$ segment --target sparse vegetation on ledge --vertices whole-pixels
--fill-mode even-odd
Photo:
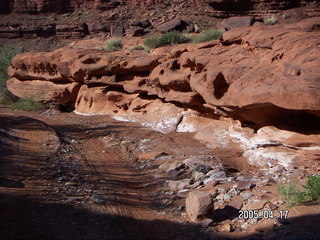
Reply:
[[[266,25],[275,25],[278,21],[275,15],[273,15],[271,16],[265,17],[263,20]]]
[[[135,45],[137,46],[133,46],[131,49],[131,51],[138,51],[142,50],[143,51],[149,52],[150,50],[148,47],[140,45]]]
[[[12,108],[16,110],[31,111],[40,111],[45,109],[45,104],[44,104],[40,102],[35,101],[34,98],[30,97],[23,99],[19,99],[12,104]]]
[[[174,31],[175,32],[168,32],[161,35],[156,34],[152,35],[151,35],[144,40],[144,45],[149,48],[152,49],[152,48],[156,48],[168,45],[172,45],[190,42],[192,40],[188,37],[183,35],[178,32]]]
[[[112,52],[115,51],[120,50],[123,46],[122,41],[119,39],[110,39],[106,44],[106,45],[102,47],[103,50]]]
[[[215,40],[219,38],[222,34],[222,32],[218,30],[214,29],[213,29],[206,31],[202,32],[198,35],[193,38],[192,41],[194,43],[200,43]]]

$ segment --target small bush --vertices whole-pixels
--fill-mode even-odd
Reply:
[[[320,199],[320,175],[313,175],[315,176],[310,176],[307,181],[307,183],[305,187],[306,188],[307,194],[311,199],[313,201],[319,201]]]
[[[159,47],[160,43],[160,35],[156,34],[151,34],[153,35],[149,35],[144,41],[144,45],[149,48],[150,48],[150,49]]]
[[[292,183],[290,183],[288,184],[279,186],[279,192],[284,198],[286,202],[289,207],[296,205],[298,205],[306,201],[306,196],[304,192],[298,189],[297,190],[296,184]]]
[[[178,32],[174,31],[175,32],[168,32],[161,35],[152,35],[145,39],[144,41],[144,45],[149,48],[156,48],[168,45],[172,45],[179,44],[183,43],[190,42],[191,39],[189,37],[182,35]]]
[[[6,82],[9,78],[9,77],[7,73],[8,66],[9,66],[13,57],[19,53],[21,53],[23,50],[21,48],[5,47],[1,47],[0,50],[0,87],[6,88]]]
[[[15,97],[6,89],[6,82],[9,78],[7,71],[13,57],[17,54],[22,52],[23,51],[21,48],[5,47],[0,47],[0,104],[9,105],[10,105],[15,101]]]
[[[286,14],[288,13],[283,13],[282,17],[283,19],[287,19],[290,18],[290,15]]]
[[[148,52],[151,50],[145,46],[139,45],[137,45],[133,47],[132,46],[131,51],[137,51],[142,50]]]
[[[280,185],[278,191],[279,189],[280,196],[281,194],[284,198],[286,202],[289,207],[311,201],[313,202],[320,201],[320,177],[319,175],[315,175],[309,177],[305,186],[303,186],[305,190],[299,189],[295,183],[291,183],[284,185]]]
[[[44,110],[46,105],[40,102],[36,102],[32,97],[29,97],[24,99],[19,99],[12,104],[12,108],[16,110],[31,111],[37,111]]]
[[[277,19],[274,15],[266,17],[263,19],[263,20],[266,25],[272,25],[276,24],[278,20]]]
[[[193,43],[200,43],[215,40],[219,38],[222,34],[222,32],[218,30],[214,29],[206,31],[205,31],[194,37],[192,40]]]
[[[120,39],[110,39],[102,49],[106,51],[115,51],[120,50],[123,46],[123,45]]]
[[[168,32],[163,34],[162,34],[160,38],[160,46],[172,45],[179,44],[183,43],[190,42],[191,39],[189,37],[179,34],[181,33],[175,32]]]
[[[5,105],[10,105],[14,103],[15,99],[16,99],[14,95],[12,94],[5,88],[0,87],[0,104]]]

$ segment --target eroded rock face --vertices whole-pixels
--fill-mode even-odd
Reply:
[[[7,86],[8,90],[12,92],[15,95],[21,98],[26,98],[30,97],[35,100],[49,102],[56,102],[62,104],[73,105],[77,97],[78,92],[81,84],[75,82],[73,83],[56,83],[48,81],[32,80],[34,81],[21,81],[15,78],[13,78],[7,81]]]
[[[304,6],[308,5],[311,1],[301,0],[282,1],[270,0],[240,0],[242,1],[236,0],[211,0],[206,2],[215,10],[213,14],[217,17],[230,17],[239,15],[239,13],[246,13],[242,15],[247,15],[248,13],[253,15],[258,13],[259,14],[267,14],[272,12],[274,13],[277,11],[282,10]]]
[[[319,26],[320,18],[312,18],[293,25],[260,26],[236,28],[227,32],[217,41],[198,44],[184,44],[154,49],[151,54],[140,51],[128,53],[124,50],[113,52],[105,52],[96,48],[97,44],[85,41],[47,53],[27,53],[16,55],[8,71],[12,79],[8,81],[8,89],[21,98],[29,95],[42,96],[41,100],[58,102],[75,106],[76,112],[83,114],[109,114],[120,120],[135,121],[163,132],[177,131],[184,132],[196,132],[195,137],[207,143],[212,147],[218,149],[228,149],[239,152],[252,165],[260,167],[280,164],[285,167],[303,161],[314,161],[319,153],[319,135],[297,135],[293,138],[289,137],[292,132],[285,132],[278,130],[295,128],[303,132],[305,127],[309,128],[309,133],[316,133],[320,125],[320,73]],[[221,116],[236,119],[242,122],[225,121],[218,120]],[[264,128],[273,124],[275,129]]]
[[[320,18],[314,18],[305,20],[295,25],[247,27],[234,29],[224,33],[220,40],[209,44],[182,44],[177,46],[155,49],[152,54],[138,52],[128,55],[123,52],[106,53],[100,50],[86,49],[82,47],[68,47],[48,53],[27,53],[19,55],[13,59],[9,72],[11,76],[19,80],[37,80],[59,82],[77,82],[88,85],[97,84],[111,88],[120,88],[123,93],[145,95],[195,108],[210,108],[217,113],[253,123],[258,127],[286,121],[285,115],[289,116],[291,121],[302,111],[317,118],[320,110],[319,79],[319,48],[317,48],[319,36],[318,30]]]

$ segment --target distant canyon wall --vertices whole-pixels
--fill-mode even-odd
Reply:
[[[163,3],[168,3],[168,1],[162,0],[90,0],[0,0],[0,13],[8,13],[12,12],[27,13],[52,12],[63,12],[72,11],[79,8],[107,10],[107,9],[115,7],[120,4],[126,4],[138,7],[148,7]],[[317,4],[318,1],[314,0],[285,0],[281,1],[273,0],[184,0],[177,0],[171,2],[180,3],[187,2],[191,4],[200,3],[204,3],[208,4],[216,10],[224,12],[227,11],[244,11],[246,12],[254,10],[283,10],[296,7],[304,6],[311,3]]]

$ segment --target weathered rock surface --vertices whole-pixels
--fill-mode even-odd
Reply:
[[[206,142],[213,148],[226,149],[239,152],[250,164],[258,167],[279,164],[285,167],[301,162],[315,161],[320,151],[318,130],[320,125],[320,91],[319,26],[320,18],[312,18],[293,25],[260,26],[236,28],[223,34],[220,40],[208,43],[194,44],[184,44],[154,49],[150,55],[141,51],[129,53],[125,50],[110,53],[98,50],[97,44],[93,45],[91,41],[81,41],[70,46],[50,52],[36,52],[17,55],[12,61],[8,72],[12,78],[8,83],[8,87],[16,96],[24,97],[29,94],[46,96],[41,100],[54,101],[60,98],[59,102],[75,104],[76,112],[83,114],[110,114],[120,120],[137,121],[146,126],[165,132],[173,131],[188,132],[197,132],[195,137]],[[219,120],[221,116],[234,118],[242,122]],[[306,134],[300,134],[278,129],[298,129]],[[45,88],[49,89],[48,94],[43,94]],[[273,124],[275,128],[266,127]]]
[[[13,78],[7,81],[7,86],[8,90],[12,92],[15,95],[21,98],[26,98],[30,97],[36,100],[48,102],[56,102],[62,104],[73,105],[75,102],[81,84],[75,82],[71,83],[56,83],[48,81],[32,80],[34,81],[21,81],[15,78]]]

